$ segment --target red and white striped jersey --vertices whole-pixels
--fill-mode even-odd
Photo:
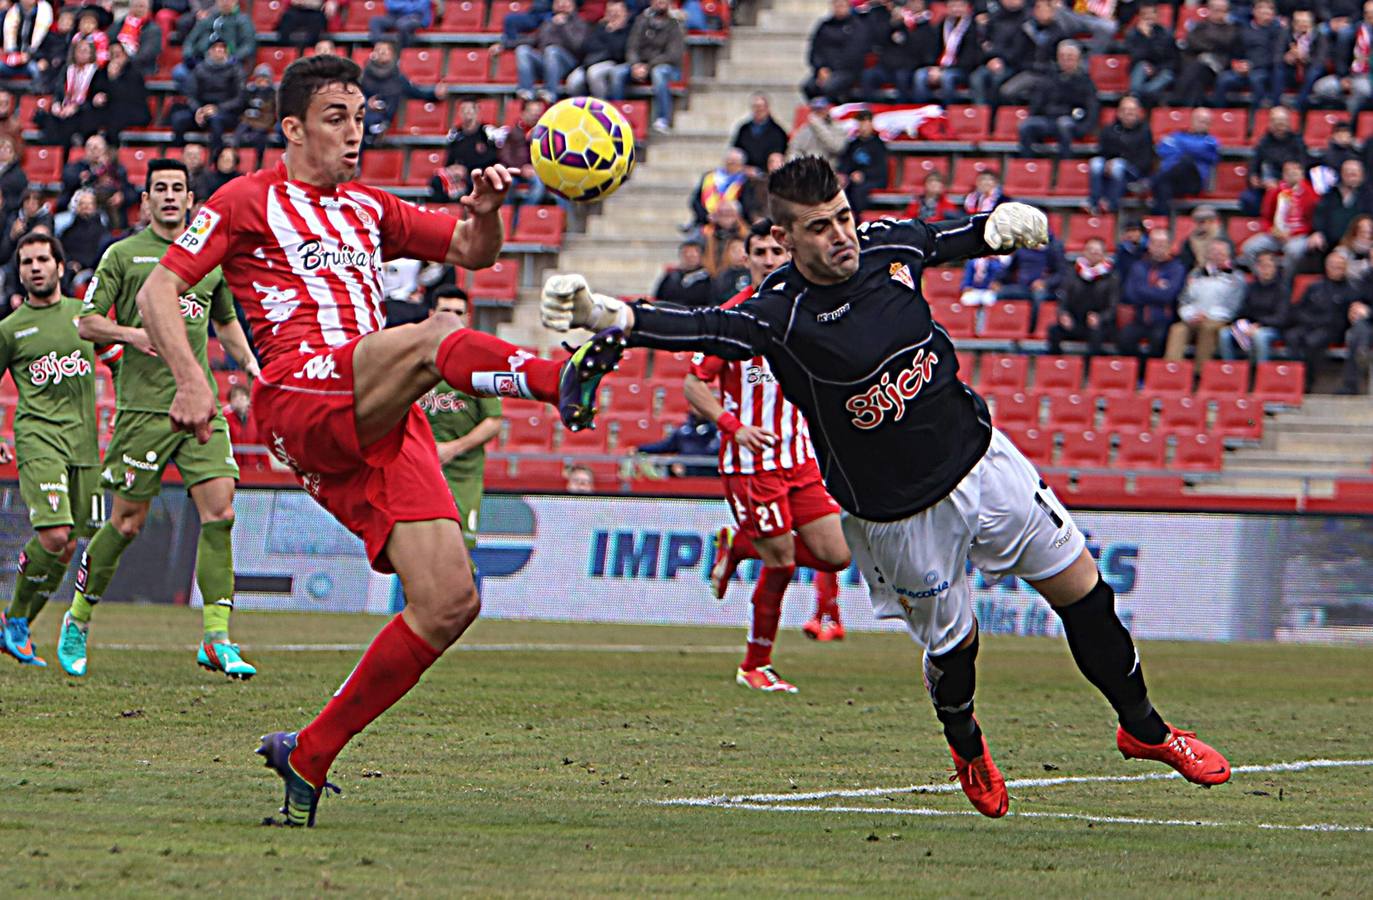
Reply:
[[[723,474],[750,475],[758,472],[791,469],[814,459],[814,452],[806,422],[800,411],[784,397],[769,364],[762,355],[745,361],[727,361],[717,357],[698,354],[693,359],[692,374],[706,383],[719,378],[724,409],[737,416],[742,425],[760,428],[778,436],[777,443],[758,454],[721,435],[719,471]],[[725,308],[736,306],[752,296],[754,289],[748,286],[721,306]]]
[[[399,257],[441,262],[447,254],[457,220],[444,212],[422,210],[379,189],[355,181],[325,189],[288,179],[284,162],[233,180],[214,194],[199,211],[189,227],[167,251],[161,264],[192,285],[218,264],[247,316],[264,371],[276,359],[319,353],[385,326],[382,261]]]

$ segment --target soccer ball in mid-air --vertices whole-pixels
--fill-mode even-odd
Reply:
[[[629,176],[635,161],[634,139],[632,130],[622,114],[610,104],[592,97],[576,97],[562,100],[549,108],[541,117],[530,134],[530,146],[533,166],[538,177],[550,190],[571,201],[582,202],[602,199],[615,191]]]

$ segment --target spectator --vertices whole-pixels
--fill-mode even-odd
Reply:
[[[1130,58],[1130,90],[1146,108],[1156,106],[1176,78],[1178,59],[1177,44],[1172,30],[1159,24],[1157,6],[1152,3],[1146,3],[1140,6],[1135,27],[1126,35],[1126,43]]]
[[[702,264],[703,242],[691,237],[679,246],[677,266],[664,273],[655,287],[653,296],[658,301],[672,303],[688,308],[712,306],[713,300],[710,274]]]
[[[859,126],[843,152],[837,169],[854,215],[858,216],[869,207],[869,193],[887,188],[888,166],[888,155],[886,145],[874,129],[872,113],[864,108],[855,114]]]
[[[786,158],[783,153],[773,153],[768,156],[766,170],[755,174],[751,174],[741,197],[741,210],[746,220],[752,224],[768,216],[769,195],[767,188],[767,179],[770,174],[784,165]]]
[[[717,207],[723,204],[735,205],[739,203],[749,176],[745,169],[745,156],[742,150],[731,147],[725,154],[721,166],[702,175],[689,199],[689,206],[692,212],[694,226],[702,226],[706,224]]]
[[[269,470],[271,466],[269,455],[265,450],[250,451],[244,448],[263,446],[256,429],[251,410],[251,392],[247,384],[240,382],[230,385],[227,402],[222,411],[228,426],[230,441],[241,466],[263,471]]]
[[[339,56],[337,44],[331,39],[326,37],[321,39],[314,44],[311,53],[306,55],[324,55]]]
[[[596,489],[594,472],[589,467],[582,465],[572,465],[567,469],[566,492],[570,494],[594,494]]]
[[[538,27],[551,15],[551,0],[533,0],[528,10],[520,12],[510,12],[504,16],[501,26],[502,34],[501,41],[490,49],[492,53],[498,53],[501,49],[512,50],[518,43],[521,36],[537,31]]]
[[[1202,203],[1192,209],[1191,217],[1193,228],[1178,248],[1178,257],[1186,273],[1204,264],[1209,243],[1214,239],[1229,239],[1223,233],[1221,220],[1215,207]]]
[[[1168,214],[1174,196],[1200,193],[1209,183],[1214,169],[1220,157],[1218,141],[1210,133],[1212,115],[1209,109],[1197,108],[1192,111],[1189,130],[1170,133],[1157,146],[1158,169],[1151,181],[1153,196],[1152,213]],[[1225,0],[1211,0],[1212,4]]]
[[[8,90],[0,89],[0,137],[8,137],[13,141],[16,157],[22,159],[24,150],[26,145],[23,138],[24,125],[14,93]]]
[[[787,131],[771,116],[769,98],[763,93],[754,93],[750,99],[751,114],[749,119],[740,124],[735,131],[732,146],[744,152],[746,165],[759,172],[767,171],[767,158],[775,153],[786,155],[788,143]]]
[[[1092,54],[1103,54],[1108,52],[1120,25],[1116,20],[1116,0],[1081,0],[1072,4],[1064,4],[1057,10],[1056,18],[1069,35],[1090,33],[1092,36],[1087,46]]]
[[[1364,164],[1358,159],[1347,159],[1340,165],[1338,182],[1319,199],[1314,212],[1313,250],[1331,246],[1341,241],[1357,216],[1373,213],[1373,193],[1365,182]]]
[[[1268,128],[1254,147],[1254,153],[1247,172],[1247,186],[1240,198],[1241,211],[1247,215],[1258,215],[1264,194],[1280,181],[1283,164],[1291,159],[1300,162],[1305,169],[1308,160],[1307,151],[1301,136],[1294,131],[1290,111],[1283,107],[1275,107],[1270,113]]]
[[[1354,159],[1362,161],[1363,157],[1354,140],[1353,125],[1347,120],[1340,120],[1333,124],[1331,135],[1326,147],[1319,153],[1319,165],[1311,170],[1309,174],[1314,186],[1322,193],[1326,192],[1339,180],[1342,164],[1347,160]]]
[[[547,196],[547,188],[534,172],[528,136],[546,109],[546,104],[540,99],[535,98],[524,102],[519,119],[515,125],[509,128],[498,152],[498,162],[504,165],[514,173],[509,201],[514,207],[511,226],[517,224],[522,205],[538,205],[544,202]]]
[[[836,166],[848,142],[847,132],[843,125],[831,117],[831,103],[827,97],[820,96],[810,100],[808,118],[794,133],[788,146],[787,157],[792,158],[808,155],[824,157],[832,166]]]
[[[718,430],[714,424],[690,411],[686,421],[662,440],[637,447],[638,453],[672,455],[688,457],[715,457],[719,450]],[[713,461],[707,465],[690,465],[680,462],[670,462],[668,468],[671,477],[709,477],[717,472]]]
[[[279,41],[302,50],[307,47],[316,45],[328,27],[328,19],[338,13],[338,4],[333,0],[290,0],[278,21],[276,27]]]
[[[908,218],[916,218],[931,222],[960,218],[958,207],[945,195],[946,183],[942,174],[931,171],[923,179],[923,193],[913,197],[903,215]]]
[[[1088,356],[1101,355],[1106,336],[1113,330],[1116,307],[1120,293],[1120,284],[1112,261],[1106,254],[1106,243],[1097,237],[1086,241],[1083,254],[1078,257],[1064,282],[1063,299],[1058,308],[1057,319],[1047,330],[1047,352],[1054,355],[1061,353],[1061,345],[1064,340],[1086,341]]]
[[[250,17],[241,11],[237,0],[215,0],[214,11],[197,20],[184,42],[182,61],[173,68],[172,76],[179,92],[186,96],[192,95],[192,74],[201,61],[205,59],[215,40],[224,40],[230,57],[242,70],[250,65],[256,54],[256,32]]]
[[[433,5],[431,0],[385,0],[385,11],[382,15],[373,17],[369,20],[368,33],[369,42],[376,44],[384,40],[391,40],[402,48],[408,47],[413,43],[415,32],[423,28],[430,28],[433,20]]]
[[[130,184],[125,168],[113,156],[105,139],[97,134],[87,138],[84,145],[85,153],[84,158],[65,167],[62,174],[62,191],[57,200],[57,209],[66,210],[72,206],[76,193],[83,188],[94,191],[99,206],[117,222],[122,221],[122,212],[125,207],[136,204],[142,194]]]
[[[968,80],[975,105],[994,106],[998,104],[1002,85],[1020,70],[1025,60],[1029,42],[1024,32],[1027,15],[1024,0],[1002,0],[989,9],[981,37],[982,65],[972,73]]]
[[[1206,16],[1192,22],[1179,44],[1183,52],[1183,60],[1180,73],[1174,87],[1174,101],[1177,105],[1195,107],[1204,104],[1220,73],[1231,70],[1235,49],[1238,45],[1239,27],[1229,15],[1229,0],[1206,0]]]
[[[1298,110],[1306,112],[1315,85],[1326,73],[1330,64],[1331,52],[1331,37],[1324,29],[1317,29],[1312,11],[1308,9],[1299,9],[1292,12],[1288,29],[1284,33],[1282,45],[1283,49],[1282,65],[1284,85],[1299,85],[1296,105]]]
[[[1055,299],[1062,280],[1065,260],[1061,243],[1051,233],[1048,245],[1034,249],[1023,247],[1016,249],[1010,256],[1002,275],[1002,285],[998,293],[999,300],[1031,300],[1036,315],[1043,302]]]
[[[1373,0],[1369,0],[1362,5],[1362,20],[1346,35],[1342,35],[1341,47],[1335,53],[1334,73],[1318,78],[1311,91],[1312,98],[1323,103],[1338,103],[1343,100],[1351,118],[1356,116],[1365,104],[1373,88],[1373,25]]]
[[[110,25],[112,18],[112,12],[100,6],[83,6],[77,12],[77,31],[72,37],[72,43],[85,42],[89,43],[94,47],[96,64],[101,67],[107,65],[110,42],[109,35],[102,30]]]
[[[999,205],[1011,199],[1002,190],[999,174],[991,169],[985,169],[977,173],[974,182],[974,189],[966,194],[963,201],[963,212],[969,217],[976,214],[990,212]]]
[[[1199,376],[1204,364],[1215,356],[1220,334],[1235,318],[1244,300],[1246,288],[1245,280],[1232,266],[1230,245],[1227,241],[1217,238],[1208,243],[1204,265],[1189,272],[1179,300],[1178,319],[1168,330],[1165,358],[1179,361],[1184,359],[1188,344],[1195,342],[1194,359],[1196,372]]]
[[[603,19],[589,35],[584,45],[581,64],[567,76],[567,93],[573,96],[588,94],[599,97],[610,97],[613,89],[613,78],[617,67],[625,63],[631,26],[628,9],[625,3],[618,0],[611,0],[606,6]]]
[[[982,53],[972,7],[967,0],[947,0],[944,18],[939,27],[937,51],[934,63],[917,70],[912,81],[915,101],[919,103],[933,102],[937,90],[940,102],[947,106],[953,103],[958,89],[967,85],[969,77],[982,61]]]
[[[1369,320],[1373,309],[1367,300],[1355,300],[1349,305],[1347,316],[1349,327],[1345,334],[1344,341],[1346,349],[1342,383],[1337,392],[1342,395],[1355,395],[1368,393],[1363,387],[1363,371],[1366,366],[1370,348],[1373,344],[1373,321]]]
[[[1261,251],[1254,263],[1255,278],[1246,287],[1243,301],[1232,324],[1220,332],[1220,348],[1222,356],[1230,361],[1248,357],[1256,363],[1268,361],[1272,356],[1272,345],[1280,336],[1287,323],[1290,308],[1289,289],[1281,278],[1276,254]]]
[[[44,38],[33,60],[38,72],[33,85],[33,92],[39,94],[49,94],[55,92],[61,84],[61,77],[70,53],[71,37],[75,31],[75,10],[71,8],[58,10],[55,22]]]
[[[15,142],[11,135],[0,133],[0,202],[0,214],[7,218],[19,209],[28,186],[28,179],[23,169],[22,160],[17,151]]]
[[[1347,259],[1347,276],[1350,280],[1358,282],[1366,279],[1373,267],[1373,216],[1362,214],[1355,217],[1350,223],[1340,242],[1332,251],[1342,254]]]
[[[206,172],[205,150],[200,144],[187,144],[182,151],[182,161],[187,167],[187,181],[193,192],[197,206],[205,200],[208,196],[202,196],[196,189],[197,182]]]
[[[167,45],[179,45],[183,44],[196,23],[214,12],[214,0],[158,0],[154,16],[167,36]]]
[[[66,265],[77,283],[84,283],[93,271],[111,237],[111,233],[102,218],[95,193],[89,189],[77,192],[75,200],[75,214],[71,222],[56,235],[63,243],[66,254]],[[86,278],[79,277],[84,273]]]
[[[210,45],[206,58],[195,67],[186,95],[188,103],[173,111],[170,117],[174,145],[184,145],[186,132],[193,130],[204,130],[211,134],[211,156],[216,155],[219,147],[223,145],[225,133],[236,125],[237,118],[232,111],[240,100],[243,90],[243,71],[230,56],[227,41],[217,39]]]
[[[741,219],[737,204],[730,202],[722,202],[711,212],[710,221],[700,230],[704,244],[702,256],[702,262],[708,273],[714,276],[725,266],[724,257],[728,242],[733,239],[745,240],[749,233],[749,225]]]
[[[1017,50],[1018,72],[1004,81],[999,92],[1002,103],[1024,103],[1035,95],[1043,78],[1054,74],[1057,69],[1057,47],[1071,37],[1058,22],[1053,0],[1035,0],[1030,17],[1021,28],[1022,40]]]
[[[1246,259],[1251,260],[1260,249],[1283,253],[1284,276],[1290,283],[1308,249],[1319,250],[1326,246],[1323,238],[1318,232],[1314,234],[1314,217],[1319,197],[1306,178],[1301,163],[1289,161],[1283,165],[1281,182],[1266,193],[1261,212],[1261,222],[1265,230],[1246,241],[1243,248]]]
[[[41,142],[63,147],[96,130],[95,111],[89,103],[94,78],[99,68],[95,61],[95,49],[91,43],[83,41],[72,45],[68,62],[58,74],[58,86],[52,98],[40,97],[34,121],[41,133]]]
[[[114,44],[122,45],[127,53],[131,68],[143,78],[153,75],[158,67],[158,59],[163,49],[164,37],[162,29],[151,13],[150,0],[130,0],[127,13],[118,23],[113,32],[114,41],[111,45],[112,51]]]
[[[234,148],[226,146],[220,149],[215,155],[213,168],[202,171],[193,183],[193,189],[197,198],[203,203],[211,197],[225,184],[240,176],[238,151]]]
[[[255,67],[252,77],[237,101],[229,106],[229,111],[240,120],[233,134],[233,145],[238,148],[251,147],[256,150],[256,163],[258,168],[262,168],[267,146],[277,127],[276,91],[273,82],[273,72],[270,66],[265,64]]]
[[[844,102],[859,83],[864,67],[865,57],[871,45],[867,22],[855,14],[850,0],[831,0],[831,16],[818,23],[810,37],[808,60],[812,74],[802,86],[802,91],[809,100],[824,96],[834,103]]]
[[[746,263],[746,246],[745,239],[732,237],[727,240],[719,269],[713,279],[712,284],[713,301],[716,306],[730,299],[737,293],[750,285],[751,279]]]
[[[576,15],[574,0],[553,0],[553,15],[540,25],[531,43],[520,43],[515,49],[517,72],[517,95],[521,100],[533,98],[535,82],[541,78],[544,83],[543,98],[551,103],[557,101],[563,81],[577,66],[590,31],[590,26]]]
[[[936,28],[931,24],[932,17],[924,0],[907,0],[903,6],[892,0],[884,0],[872,8],[869,24],[874,33],[877,62],[863,71],[861,78],[863,96],[874,97],[885,84],[893,84],[902,103],[914,100],[913,81],[915,70],[933,62],[938,52]],[[1013,4],[1023,0],[1011,0]]]
[[[96,74],[91,91],[91,103],[95,110],[92,121],[100,124],[108,143],[118,145],[124,130],[150,125],[151,121],[148,93],[142,72],[135,68],[124,44],[117,42],[111,46],[109,64]]]
[[[1147,253],[1147,240],[1144,233],[1143,223],[1138,218],[1131,218],[1124,222],[1121,229],[1121,238],[1114,255],[1114,266],[1117,277],[1122,287],[1127,282],[1130,270],[1134,264],[1143,259]]]
[[[393,41],[383,40],[375,44],[362,71],[361,88],[367,99],[367,109],[364,120],[364,147],[370,147],[388,131],[405,99],[439,101],[446,95],[446,87],[440,83],[431,87],[415,85],[401,72],[397,62],[398,54],[397,46]]]
[[[1239,29],[1236,56],[1230,70],[1219,74],[1216,84],[1215,105],[1223,107],[1230,105],[1230,93],[1247,85],[1251,94],[1251,106],[1255,108],[1268,108],[1279,104],[1284,85],[1283,55],[1284,51],[1284,26],[1276,17],[1276,11],[1272,0],[1256,0],[1253,6],[1252,20]]]
[[[1310,390],[1327,359],[1329,347],[1344,341],[1346,331],[1354,321],[1353,308],[1361,292],[1347,277],[1347,262],[1344,255],[1330,252],[1324,261],[1324,277],[1307,288],[1290,310],[1288,324],[1282,335],[1289,351],[1295,358],[1304,360],[1306,368],[1306,390]],[[1366,318],[1366,305],[1360,302],[1363,311],[1358,320]]]
[[[46,0],[21,0],[10,7],[3,16],[3,56],[0,60],[0,78],[37,78],[40,73],[36,61],[44,41],[51,28],[54,17],[53,6]]]
[[[431,182],[431,196],[438,200],[456,201],[471,190],[470,172],[488,167],[498,161],[499,141],[493,127],[481,121],[480,106],[475,98],[465,97],[458,103],[460,122],[458,127],[449,132],[444,167],[436,171]]]
[[[1019,126],[1020,150],[1023,156],[1034,156],[1033,145],[1057,137],[1060,159],[1071,157],[1073,140],[1083,138],[1096,129],[1099,119],[1097,92],[1094,82],[1083,69],[1081,48],[1073,41],[1065,41],[1058,46],[1058,72],[1042,80],[1030,103],[1030,116]]]
[[[1099,143],[1099,155],[1092,157],[1089,163],[1089,194],[1087,206],[1089,212],[1112,213],[1118,210],[1125,192],[1130,184],[1146,178],[1151,174],[1155,155],[1153,138],[1150,126],[1144,117],[1140,102],[1132,96],[1127,95],[1118,102],[1116,120],[1102,130]]]
[[[1183,287],[1186,274],[1181,262],[1172,257],[1170,233],[1163,229],[1156,229],[1148,234],[1148,256],[1130,266],[1129,274],[1122,287],[1121,304],[1134,310],[1134,320],[1119,329],[1117,343],[1118,354],[1132,356],[1141,355],[1139,348],[1142,341],[1148,341],[1144,356],[1157,357],[1162,355],[1168,330],[1173,321],[1179,295]]]
[[[1002,279],[1009,256],[985,256],[971,259],[965,264],[963,277],[960,284],[960,303],[966,306],[990,306],[996,302]]]
[[[19,239],[30,231],[40,227],[46,227],[51,234],[53,227],[53,216],[44,202],[44,193],[38,188],[28,188],[22,195],[17,209],[6,217],[3,233],[0,237],[0,260],[12,260]],[[12,287],[16,282],[9,282],[7,287]]]
[[[626,63],[614,69],[611,99],[623,99],[627,83],[650,84],[653,96],[652,107],[653,129],[661,134],[670,131],[673,113],[672,84],[680,78],[680,65],[685,51],[685,36],[681,24],[670,14],[671,0],[651,0],[649,8],[639,15],[633,24],[627,44]]]

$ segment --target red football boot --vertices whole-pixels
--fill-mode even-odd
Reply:
[[[1117,732],[1117,746],[1125,759],[1133,758],[1154,760],[1166,763],[1177,771],[1187,780],[1193,783],[1208,786],[1224,783],[1230,778],[1231,771],[1229,763],[1221,753],[1198,739],[1194,732],[1181,731],[1168,724],[1169,733],[1165,741],[1157,745],[1144,744],[1120,727]]]
[[[982,741],[982,754],[972,761],[963,760],[951,746],[950,750],[956,769],[955,777],[960,783],[965,793],[976,809],[987,817],[998,818],[1006,814],[1009,807],[1009,795],[1002,775],[992,759],[984,735]]]
[[[810,639],[818,641],[834,641],[843,640],[845,634],[842,622],[828,615],[817,614],[802,626],[803,633]]]

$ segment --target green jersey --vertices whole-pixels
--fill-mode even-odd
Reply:
[[[420,400],[421,407],[427,416],[436,440],[440,442],[455,440],[468,434],[484,419],[502,416],[501,401],[495,397],[479,398],[457,391],[446,383],[441,383]],[[455,458],[444,466],[445,476],[450,480],[480,479],[484,472],[485,452],[484,444]]]
[[[72,466],[96,466],[99,462],[95,400],[94,350],[91,343],[80,338],[76,324],[82,301],[65,297],[50,306],[38,308],[25,303],[0,322],[0,370],[8,370],[19,392],[14,424],[16,454],[21,465],[31,460],[54,456]]]
[[[103,255],[88,288],[81,316],[106,315],[114,307],[116,320],[122,326],[140,328],[143,324],[136,302],[138,292],[171,243],[159,236],[149,227],[111,245]],[[159,358],[129,348],[124,354],[116,376],[116,397],[118,410],[167,413],[176,392],[175,380],[169,367]],[[191,347],[201,364],[212,390],[218,391],[209,370],[207,348],[209,319],[221,324],[232,322],[236,317],[232,296],[220,269],[216,267],[200,282],[180,296],[180,308]]]

